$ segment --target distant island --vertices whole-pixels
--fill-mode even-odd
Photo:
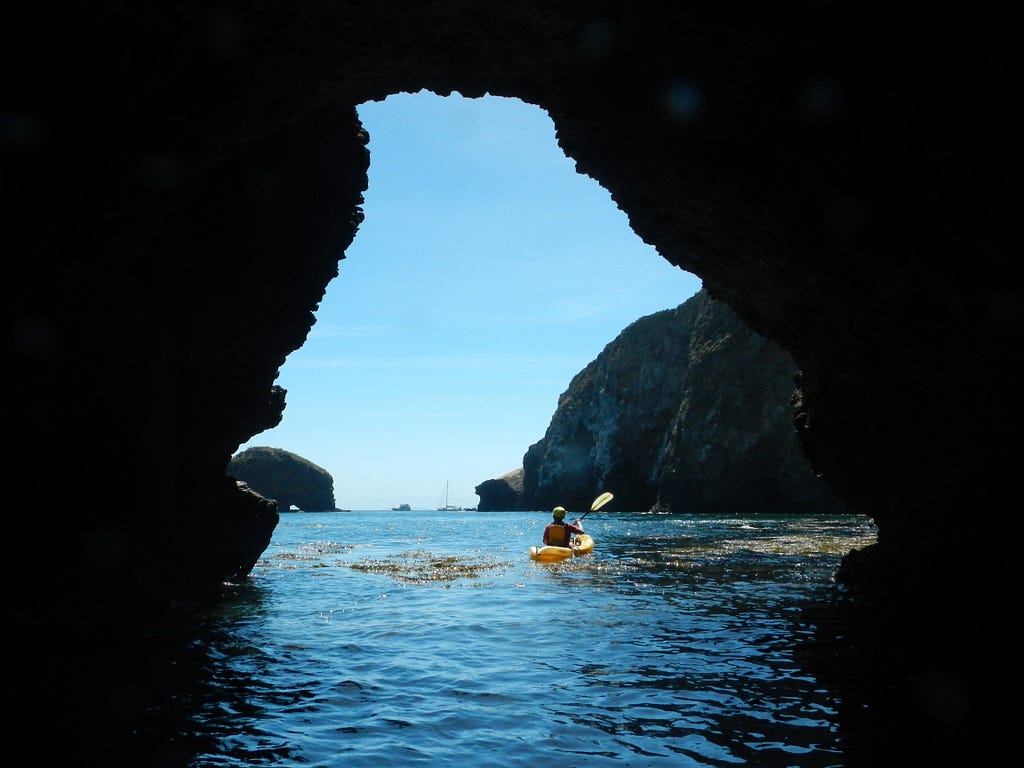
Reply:
[[[265,498],[276,501],[278,511],[284,513],[296,511],[307,512],[337,511],[333,487],[333,479],[328,471],[299,455],[280,448],[263,446],[255,446],[241,452],[231,458],[225,471],[228,475],[246,484],[249,488]]]

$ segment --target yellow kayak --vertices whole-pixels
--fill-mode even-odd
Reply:
[[[576,537],[573,547],[547,546],[532,546],[529,551],[530,559],[541,562],[557,562],[571,557],[587,554],[594,550],[594,540],[589,534],[581,534]]]

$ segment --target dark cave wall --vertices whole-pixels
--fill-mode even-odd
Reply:
[[[7,246],[20,272],[8,308],[10,441],[20,449],[15,508],[31,509],[52,481],[52,463],[41,461],[70,439],[92,439],[95,449],[60,472],[63,486],[111,499],[103,516],[64,515],[54,542],[64,564],[18,602],[30,612],[39,595],[68,589],[62,574],[73,569],[83,585],[98,579],[114,604],[121,590],[158,589],[187,571],[214,576],[207,547],[186,551],[193,568],[180,567],[180,544],[197,536],[214,542],[219,504],[186,504],[197,495],[219,500],[224,468],[236,447],[280,419],[285,397],[273,384],[286,355],[303,343],[325,288],[358,227],[368,157],[353,107],[399,90],[516,96],[550,111],[561,147],[610,191],[637,233],[671,262],[702,277],[706,291],[792,355],[802,374],[795,424],[811,462],[852,508],[876,519],[881,545],[899,553],[885,583],[940,596],[959,585],[944,566],[946,541],[959,541],[967,560],[983,549],[984,527],[963,523],[963,511],[1011,497],[1012,457],[1003,448],[1021,425],[1014,373],[1020,351],[1020,290],[1008,279],[1007,223],[1015,220],[1009,185],[1019,167],[1018,121],[999,26],[939,12],[880,19],[861,8],[816,3],[741,8],[719,3],[508,3],[454,1],[422,3],[222,3],[148,3],[65,8],[54,25],[48,9],[18,5],[2,33],[5,71],[17,73],[3,99],[3,188]],[[35,524],[29,515],[14,522],[15,537],[32,536]],[[984,58],[958,54],[985,42]]]

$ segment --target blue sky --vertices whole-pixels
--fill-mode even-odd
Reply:
[[[283,423],[238,447],[271,446],[294,452],[331,472],[338,507],[353,510],[386,509],[407,502],[414,509],[433,509],[443,502],[447,483],[449,504],[476,507],[475,485],[520,467],[527,448],[543,437],[558,401],[573,377],[628,325],[643,316],[681,304],[700,288],[700,279],[669,264],[630,230],[627,218],[597,181],[581,175],[556,144],[553,122],[540,108],[507,98],[470,99],[419,92],[361,105],[359,115],[370,137],[371,161],[363,222],[317,312],[317,319],[304,346],[289,356],[276,382],[288,391]]]

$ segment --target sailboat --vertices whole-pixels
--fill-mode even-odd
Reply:
[[[444,506],[439,506],[437,511],[462,511],[462,508],[458,506],[448,504],[448,483],[446,480],[446,485],[444,501]]]

